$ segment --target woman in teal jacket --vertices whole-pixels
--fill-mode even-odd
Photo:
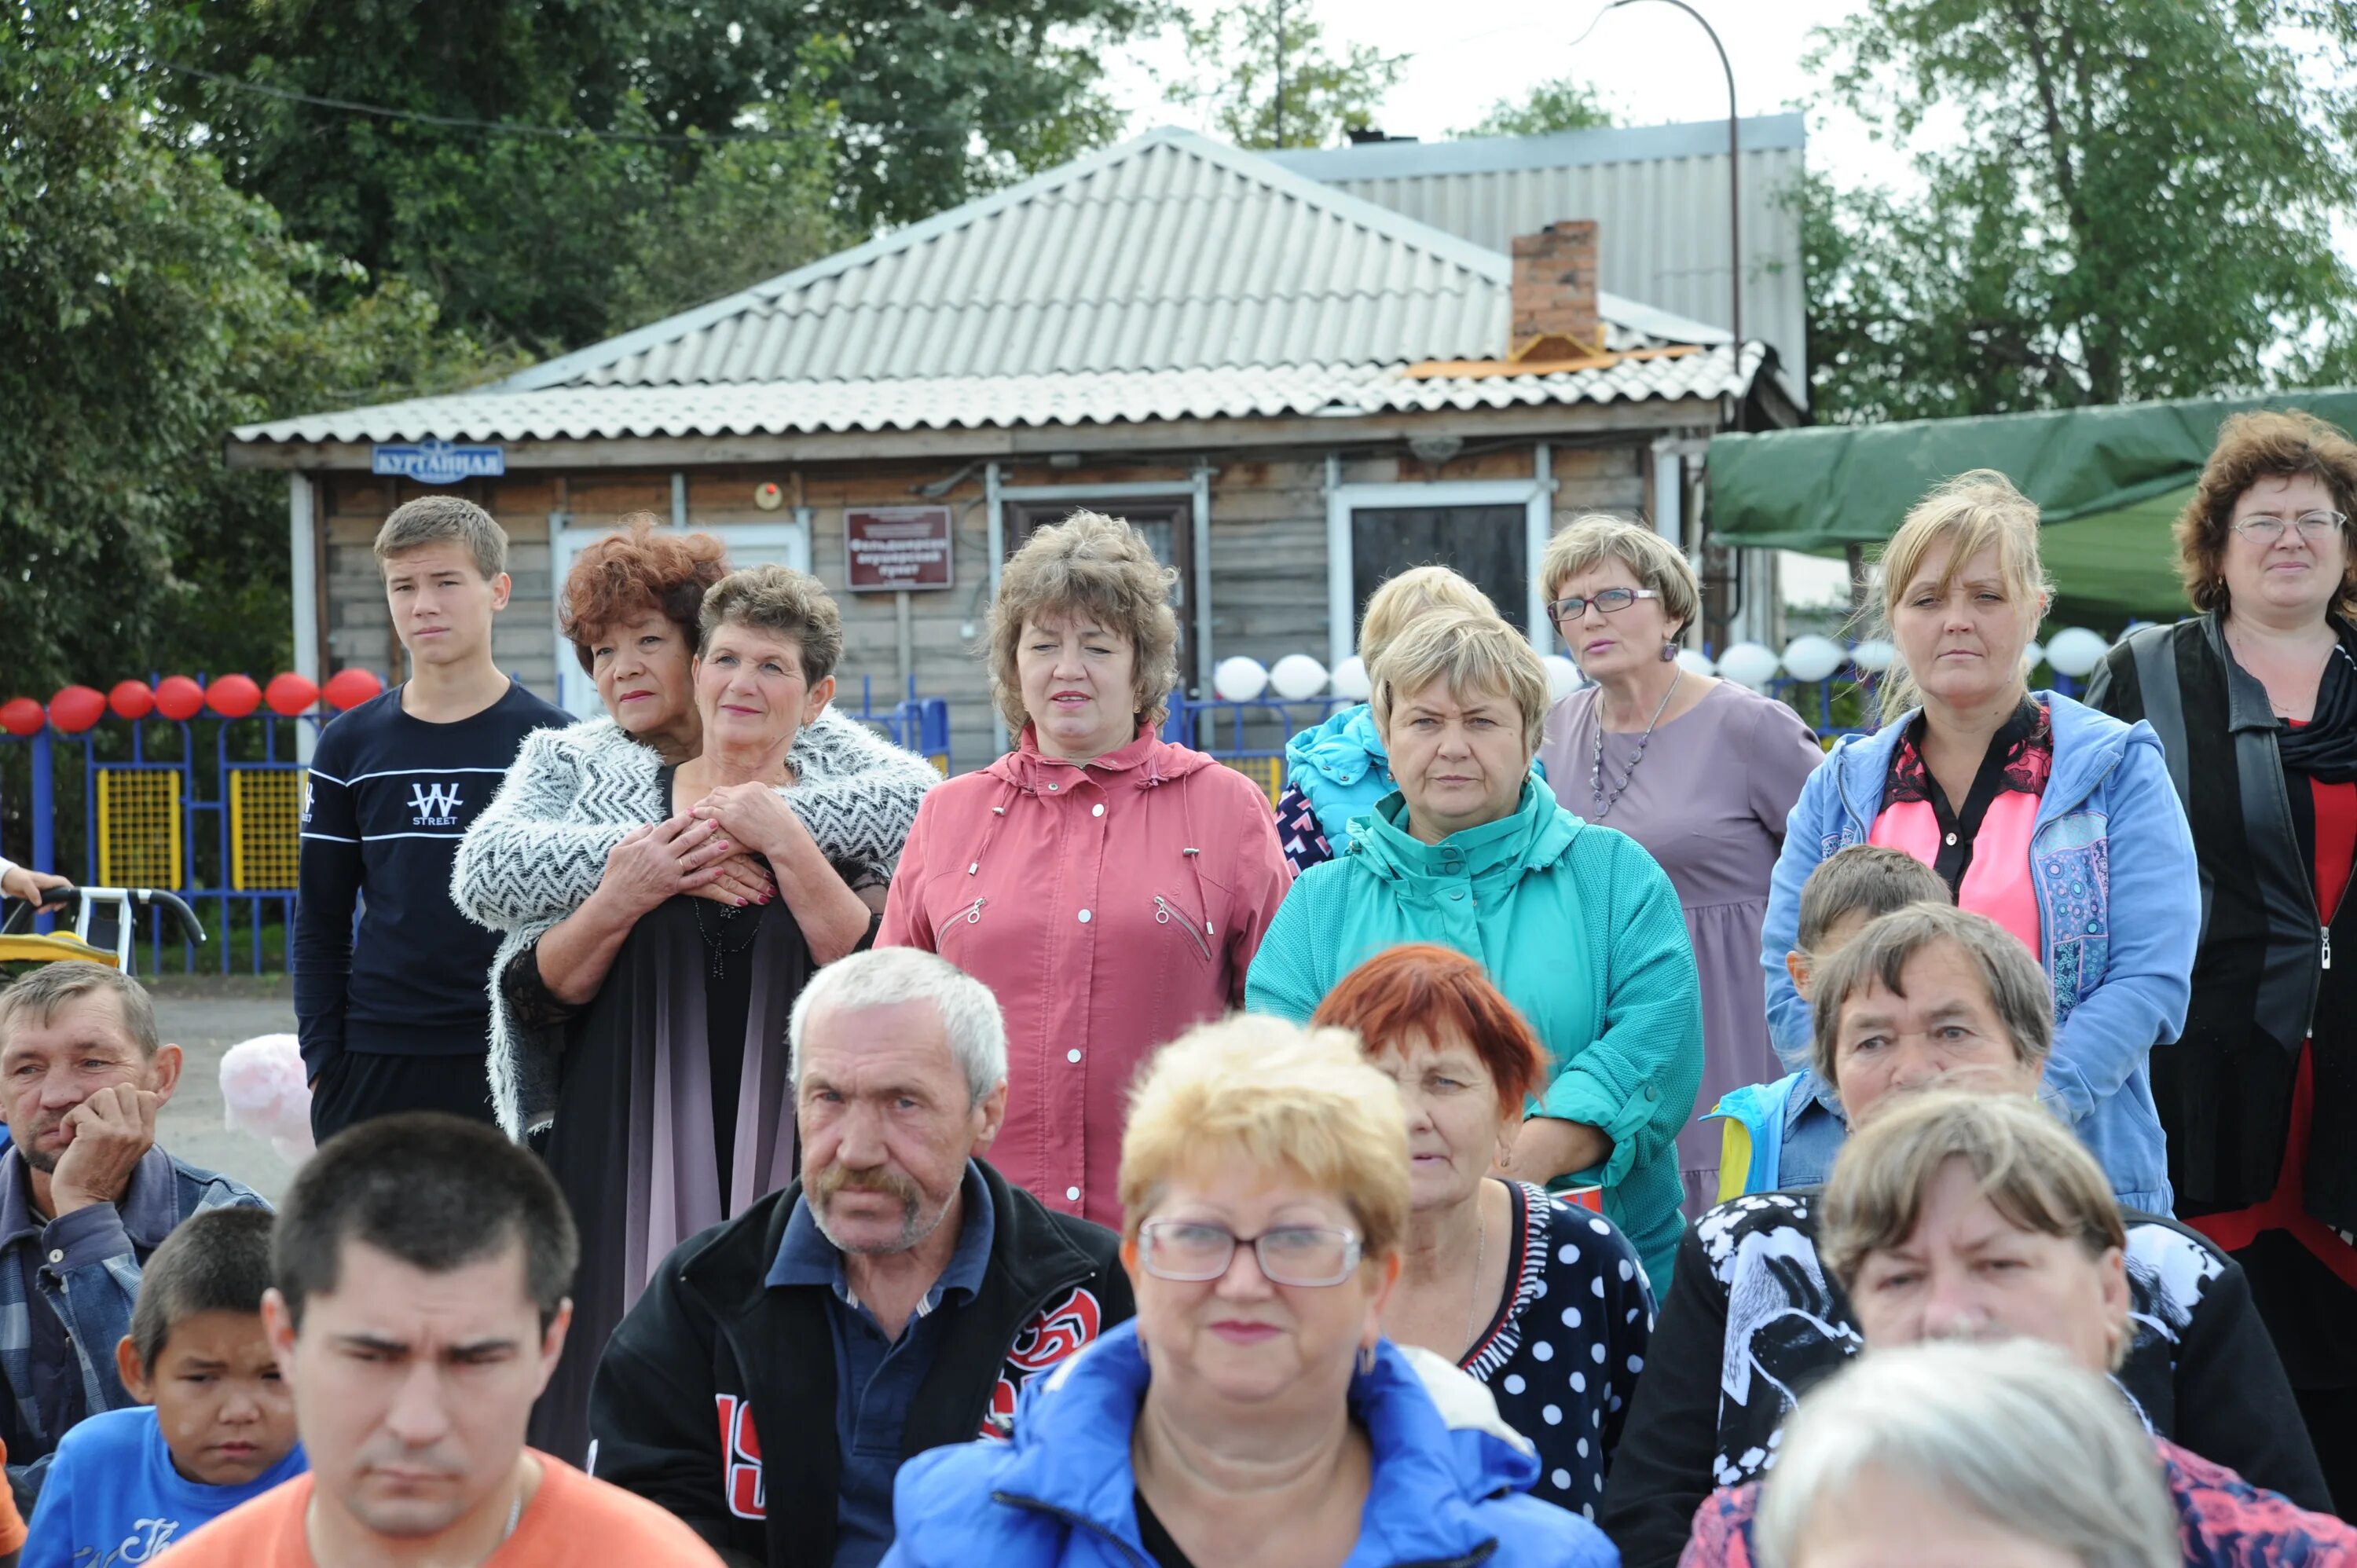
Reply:
[[[1247,974],[1247,1008],[1306,1021],[1329,989],[1366,958],[1402,942],[1439,942],[1478,959],[1548,1047],[1552,1071],[1513,1146],[1512,1175],[1554,1186],[1600,1184],[1607,1212],[1641,1252],[1655,1291],[1663,1290],[1682,1227],[1675,1137],[1691,1114],[1703,1065],[1697,977],[1678,899],[1666,874],[1630,838],[1566,812],[1529,773],[1550,700],[1544,667],[1524,639],[1494,617],[1437,611],[1394,640],[1372,673],[1372,710],[1400,788],[1360,821],[1348,853],[1303,873],[1280,908]]]

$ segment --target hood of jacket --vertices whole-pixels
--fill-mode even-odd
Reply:
[[[1084,765],[1106,789],[1116,789],[1124,778],[1136,789],[1153,788],[1218,764],[1207,754],[1163,740],[1151,725],[1141,725],[1131,742]],[[1044,755],[1038,746],[1034,726],[1026,724],[1017,746],[984,769],[990,776],[1025,793],[1039,793],[1047,781],[1068,776],[1077,765]]]
[[[2149,746],[2165,764],[2158,737],[2144,722],[2132,725],[2049,689],[2029,693],[2048,708],[2053,738],[2053,766],[2038,815],[2042,822],[2086,800],[2119,766],[2132,746]],[[1892,757],[1903,735],[1921,711],[1917,709],[1869,734],[1846,736],[1829,757],[1843,800],[1854,817],[1869,825],[1879,813],[1883,789]]]
[[[1372,721],[1370,704],[1361,703],[1336,711],[1317,725],[1299,732],[1287,742],[1285,757],[1296,781],[1308,794],[1309,778],[1343,787],[1355,786],[1371,772],[1387,767],[1387,752]]]
[[[1405,1350],[1384,1341],[1371,1371],[1354,1375],[1347,1397],[1372,1447],[1371,1485],[1355,1562],[1405,1563],[1447,1562],[1472,1555],[1499,1534],[1474,1504],[1531,1487],[1540,1469],[1533,1446],[1501,1420],[1488,1389],[1439,1357]],[[1025,1390],[1017,1418],[1012,1455],[997,1469],[993,1490],[998,1496],[1090,1521],[1116,1536],[1133,1514],[1132,1434],[1151,1373],[1133,1325],[1126,1323]]]
[[[1368,871],[1411,895],[1431,891],[1443,877],[1481,879],[1508,874],[1514,876],[1560,862],[1587,824],[1558,805],[1550,789],[1534,779],[1525,780],[1516,811],[1499,821],[1451,834],[1437,844],[1427,844],[1410,832],[1405,796],[1395,791],[1376,804],[1349,850]]]

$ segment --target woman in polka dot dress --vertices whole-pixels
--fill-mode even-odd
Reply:
[[[1393,948],[1353,971],[1325,998],[1313,1021],[1355,1030],[1372,1061],[1398,1082],[1409,1118],[1412,1215],[1402,1274],[1383,1317],[1387,1337],[1443,1354],[1490,1387],[1502,1417],[1538,1448],[1542,1466],[1534,1495],[1593,1519],[1652,1332],[1654,1299],[1635,1250],[1614,1224],[1568,1197],[1488,1174],[1512,1144],[1527,1098],[1543,1079],[1546,1057],[1530,1027],[1468,956],[1432,944]]]

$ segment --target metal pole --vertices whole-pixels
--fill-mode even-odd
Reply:
[[[1736,86],[1730,60],[1716,30],[1703,15],[1684,0],[1658,0],[1685,12],[1704,28],[1718,55],[1726,79],[1728,105],[1728,130],[1731,274],[1730,322],[1736,354],[1739,358],[1743,340],[1742,319],[1742,252],[1740,238],[1739,139]],[[1640,0],[1615,0],[1608,11],[1643,2]]]
[[[1280,150],[1285,146],[1284,127],[1285,101],[1284,96],[1285,42],[1283,35],[1285,5],[1283,0],[1275,0],[1275,79],[1274,145]]]

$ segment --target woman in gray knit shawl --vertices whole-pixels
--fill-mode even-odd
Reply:
[[[511,1136],[554,1122],[545,1155],[574,1208],[584,1246],[567,1352],[533,1420],[533,1442],[578,1464],[587,1455],[587,1390],[604,1340],[671,1246],[791,1180],[795,1165],[783,1023],[801,985],[818,966],[871,941],[882,894],[933,768],[827,708],[842,639],[839,612],[815,579],[782,567],[759,567],[719,579],[716,543],[651,535],[643,526],[587,551],[566,583],[566,627],[613,717],[534,736],[458,852],[452,895],[461,911],[506,935],[491,972],[493,1098]]]

